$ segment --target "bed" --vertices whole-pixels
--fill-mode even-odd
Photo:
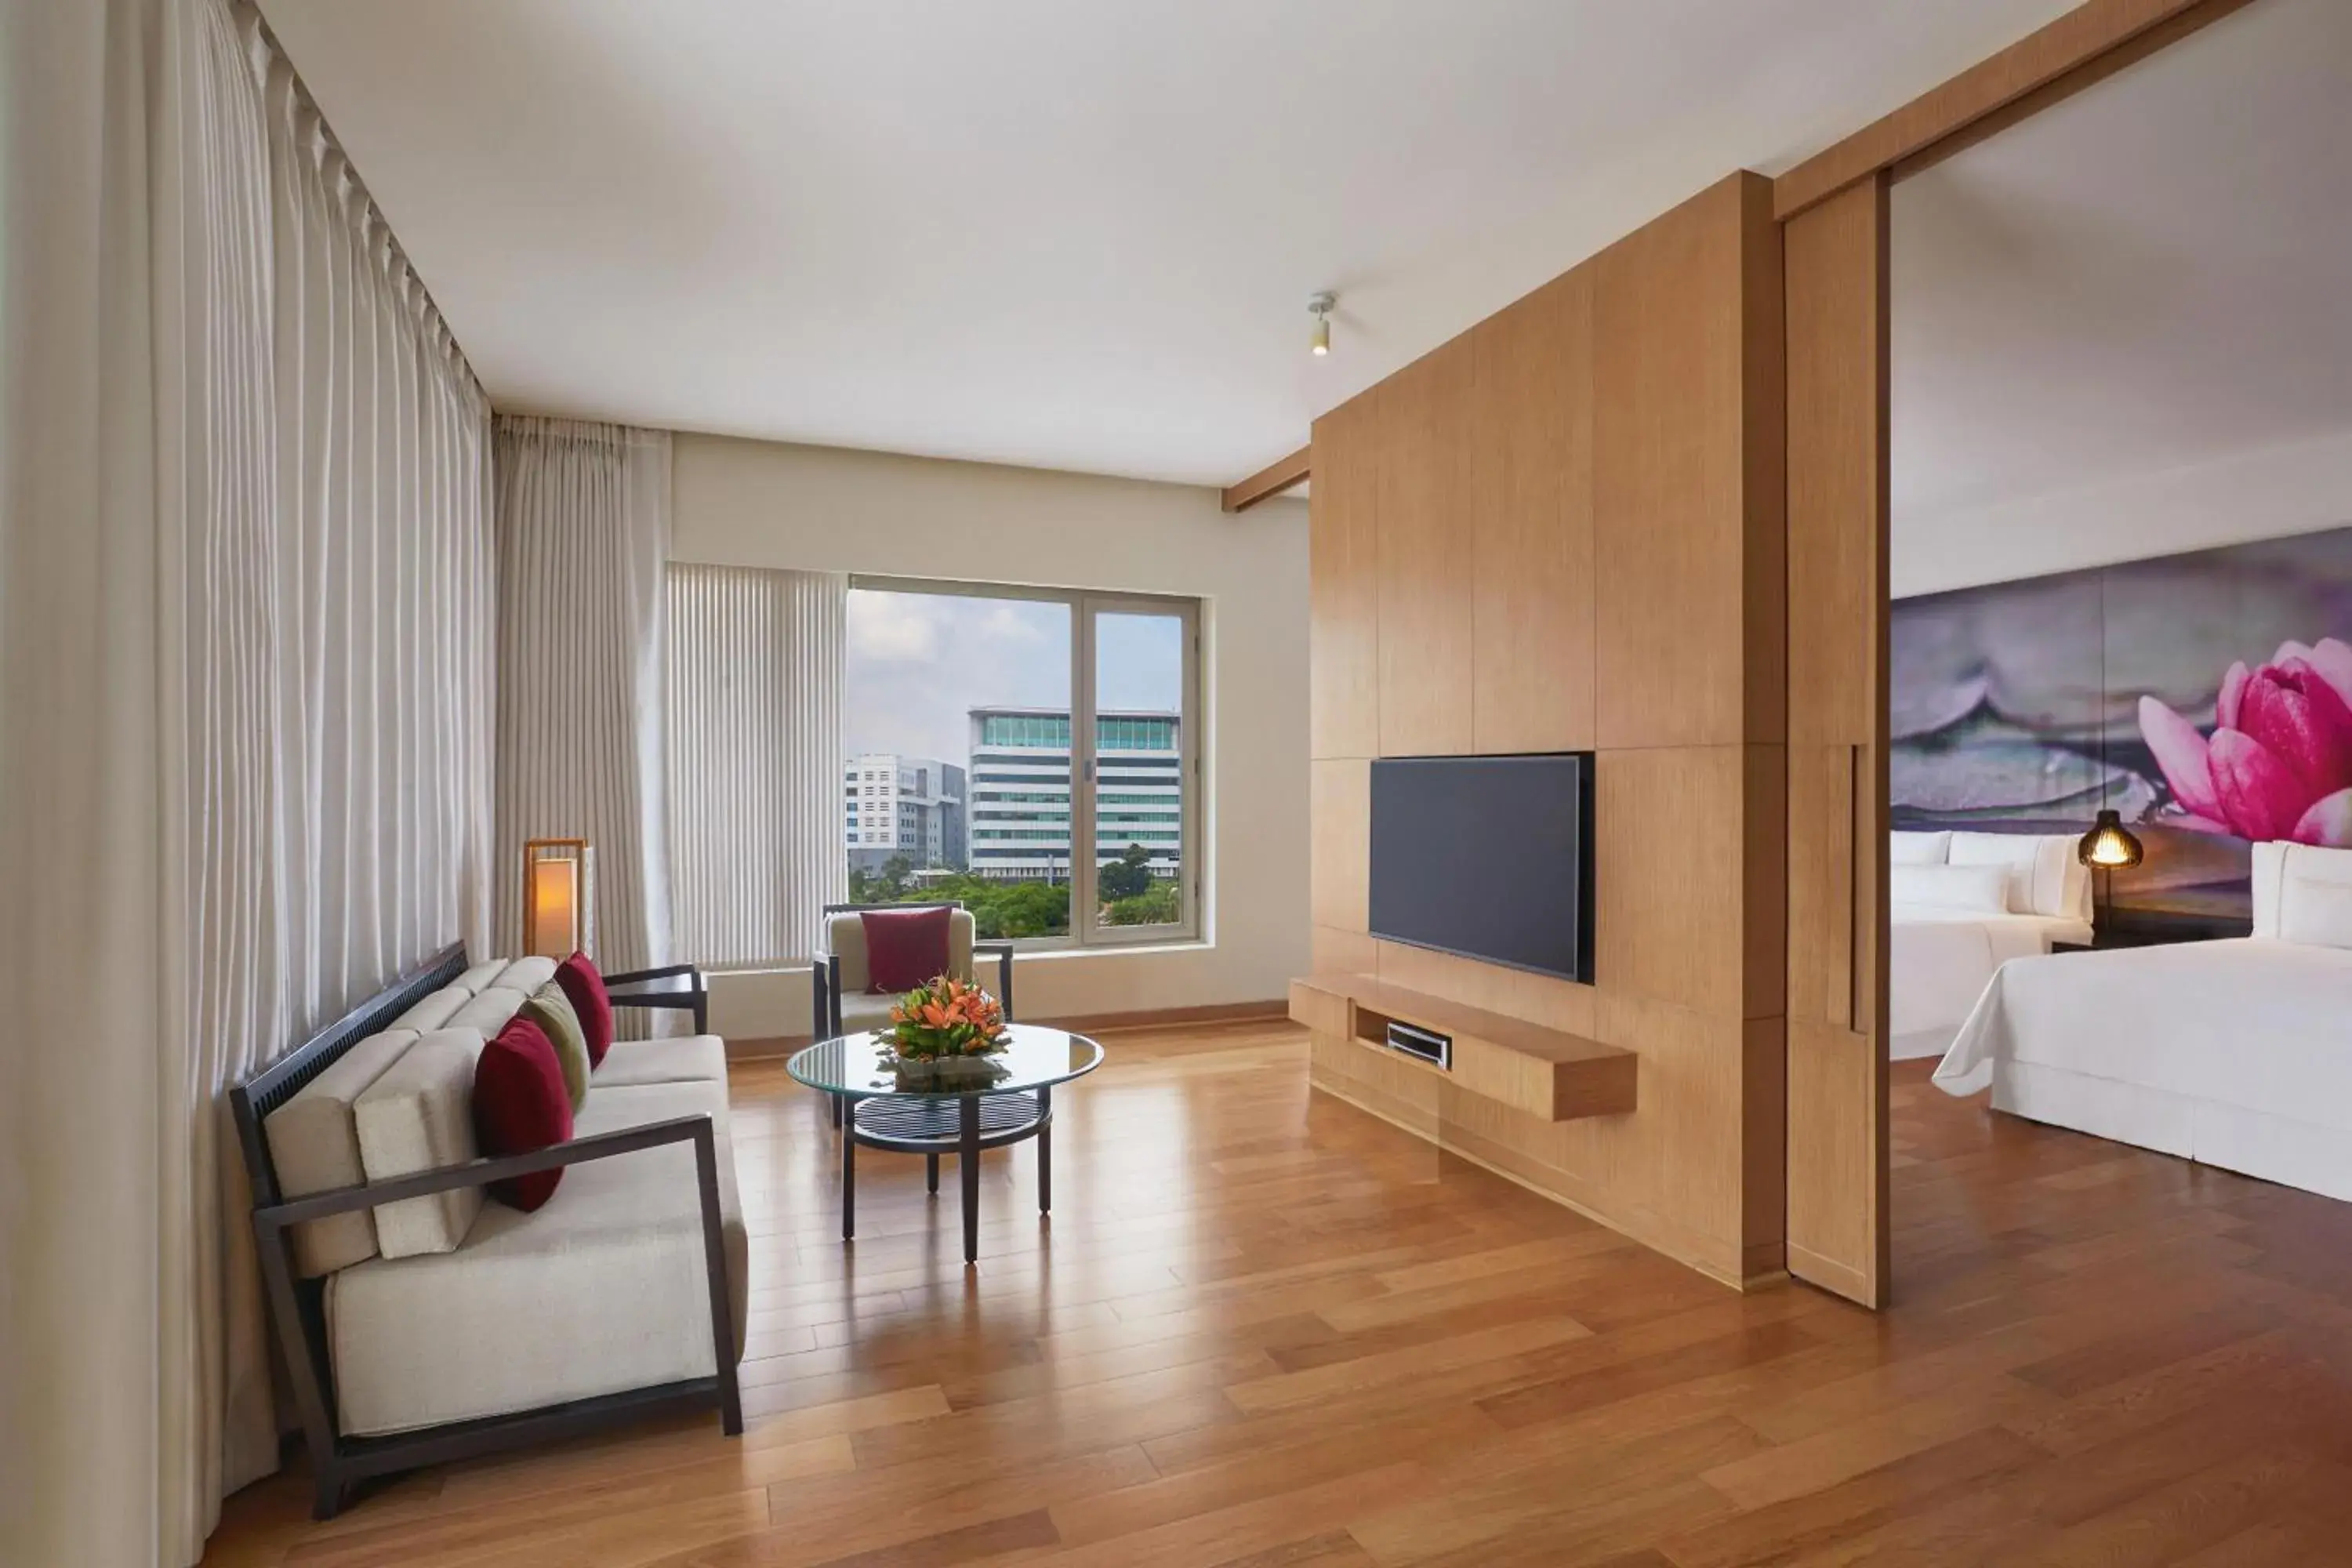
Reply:
[[[2000,969],[1934,1075],[1937,1087],[1959,1097],[1990,1090],[1992,1109],[2336,1197],[2352,1200],[2352,852],[2267,843],[2253,847],[2253,937],[2016,960]]]
[[[1948,1050],[1998,970],[2011,959],[2046,954],[2057,942],[2088,944],[2092,938],[2089,879],[2076,859],[2074,837],[1938,832],[1893,834],[1890,842],[1889,1054],[1897,1059],[1941,1056]]]

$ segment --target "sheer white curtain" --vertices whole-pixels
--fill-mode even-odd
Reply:
[[[503,416],[497,421],[497,526],[499,563],[497,807],[498,854],[497,930],[520,936],[520,850],[530,837],[584,837],[594,849],[595,960],[606,970],[633,970],[669,961],[670,931],[662,739],[664,573],[669,540],[670,452],[667,434],[574,421]]]
[[[842,574],[682,564],[669,572],[669,795],[677,947],[681,953],[708,964],[753,964],[805,959],[814,946],[820,909],[846,899],[842,750],[847,579]]]
[[[0,0],[0,985],[11,1016],[0,1049],[0,1540],[16,1562],[86,1565],[194,1562],[223,1493],[275,1465],[276,1432],[242,1174],[226,1135],[223,1089],[359,993],[452,935],[487,936],[490,692],[488,421],[478,387],[251,12],[223,0]]]

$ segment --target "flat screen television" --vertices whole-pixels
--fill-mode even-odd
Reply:
[[[1382,939],[1588,983],[1592,979],[1592,757],[1591,753],[1379,759],[1370,764],[1370,928]]]

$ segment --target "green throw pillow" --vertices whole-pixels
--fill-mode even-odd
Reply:
[[[583,1106],[589,1089],[590,1065],[583,1029],[576,1011],[559,984],[551,980],[529,995],[518,1016],[530,1019],[541,1028],[552,1044],[574,1114]]]

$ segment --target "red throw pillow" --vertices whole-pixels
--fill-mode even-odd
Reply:
[[[950,909],[944,906],[920,910],[860,911],[867,955],[870,994],[898,994],[921,985],[948,972]]]
[[[576,952],[557,967],[555,978],[580,1020],[591,1068],[601,1064],[613,1040],[613,1017],[610,998],[600,972],[583,953]]]
[[[485,1046],[477,1061],[471,1109],[480,1154],[491,1157],[534,1152],[572,1140],[573,1128],[571,1100],[553,1046],[537,1025],[518,1016]],[[564,1171],[560,1167],[487,1185],[489,1196],[527,1213],[542,1205],[552,1195]]]

